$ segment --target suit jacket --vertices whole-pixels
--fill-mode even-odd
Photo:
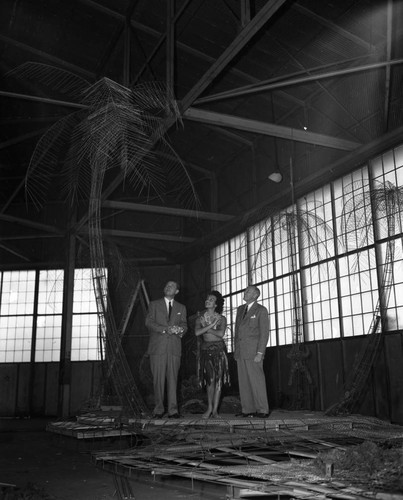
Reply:
[[[234,359],[252,359],[256,356],[257,352],[261,352],[264,356],[269,336],[270,330],[268,310],[263,306],[255,302],[249,306],[245,319],[243,316],[245,305],[238,307],[237,311],[235,327],[235,342]]]
[[[170,326],[180,326],[184,328],[184,334],[187,330],[187,318],[186,307],[182,304],[173,300],[171,316],[169,320],[165,299],[163,298],[150,302],[145,323],[150,333],[149,342],[147,353],[153,355],[170,355],[181,356],[181,338],[174,334],[161,333]]]

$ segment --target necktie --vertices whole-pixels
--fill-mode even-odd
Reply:
[[[172,303],[173,302],[169,301],[169,307],[168,312],[169,318],[170,320],[172,309]]]
[[[246,305],[244,311],[242,319],[244,319],[246,316],[248,309],[248,305]]]

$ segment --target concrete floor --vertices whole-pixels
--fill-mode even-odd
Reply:
[[[134,500],[177,500],[181,499],[202,500],[226,500],[228,485],[194,480],[182,474],[167,475],[156,466],[151,468],[131,466],[124,453],[120,454],[115,451],[129,448],[128,437],[119,437],[94,439],[78,439],[71,434],[49,432],[49,427],[55,423],[55,419],[12,419],[0,418],[0,500],[29,499],[34,500],[120,500],[124,498]],[[296,445],[300,441],[299,436],[306,431],[309,444],[311,431],[315,439],[311,442],[316,443],[321,436],[325,439],[337,437],[339,432],[344,439],[357,435],[363,440],[380,441],[402,439],[402,428],[378,421],[370,417],[354,416],[331,418],[317,412],[274,410],[267,421],[260,422],[256,419],[250,424],[255,433],[259,431],[259,425],[264,425],[265,432],[284,431],[288,435],[295,435]],[[226,428],[230,423],[235,433],[237,424],[244,428],[247,419],[234,419],[233,415],[223,415],[221,421],[204,421],[194,415],[189,415],[180,420],[149,420],[142,423],[146,426],[162,427],[173,435],[188,424],[197,436],[195,418],[203,424],[200,432],[209,433],[209,425]],[[96,450],[105,456],[109,450],[116,459],[108,463],[116,463],[108,470],[119,471],[123,467],[125,479],[95,466]],[[38,493],[34,496],[8,496],[3,493],[5,483],[20,489],[35,488]],[[59,422],[63,425],[68,424],[83,426],[80,422]],[[126,484],[127,476],[131,482]]]
[[[36,496],[19,496],[14,498],[25,498],[53,500],[118,500],[118,496],[112,475],[96,468],[92,461],[90,450],[80,450],[74,438],[60,439],[45,431],[48,420],[44,419],[0,419],[0,488],[7,484],[15,485],[15,491],[27,490],[36,492]],[[209,490],[189,491],[189,482],[187,481],[187,490],[181,488],[180,481],[166,481],[160,484],[153,484],[148,477],[131,483],[132,499],[139,500],[175,500],[184,499],[199,500],[208,498],[225,499],[225,491],[209,486]],[[0,499],[15,497],[6,496],[3,488],[3,494],[0,489]]]

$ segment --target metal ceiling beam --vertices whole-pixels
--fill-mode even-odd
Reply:
[[[28,262],[32,261],[27,257],[5,245],[1,244],[0,243],[0,248],[4,249],[3,250],[16,256],[27,262]]]
[[[18,48],[35,55],[41,58],[63,67],[67,70],[84,75],[92,80],[94,79],[95,74],[91,72],[73,64],[67,62],[57,57],[53,56],[48,53],[34,48],[28,45],[13,39],[0,34],[0,40],[5,42]]]
[[[153,37],[158,38],[158,42],[144,64],[148,65],[160,48],[166,37],[166,33],[162,33],[154,29],[140,23],[134,20],[131,20],[131,26],[135,29]],[[78,0],[79,2],[88,6],[97,11],[101,12],[107,16],[119,20],[124,20],[124,15],[101,5],[92,0]],[[214,62],[214,58],[177,40],[177,47],[185,52],[210,63]],[[232,68],[231,72],[244,79],[251,81],[257,81],[256,79],[239,70]],[[186,3],[185,1],[175,17],[176,20],[182,13]],[[141,67],[139,74],[134,78],[134,83],[144,71],[145,68]],[[190,0],[193,7],[195,0]]]
[[[392,55],[392,26],[393,4],[392,0],[388,0],[386,9],[387,13],[386,26],[386,57],[389,62]],[[390,97],[391,75],[391,68],[389,65],[386,69],[385,78],[385,85],[384,108],[384,115],[385,133],[388,129],[389,115]]]
[[[251,18],[250,0],[241,0],[241,24],[243,28],[245,26],[250,22]]]
[[[155,240],[176,242],[183,243],[191,243],[195,241],[195,238],[189,237],[171,235],[154,233],[150,233],[131,231],[111,229],[102,228],[102,234],[106,236],[123,237],[142,239],[146,239]],[[80,232],[85,234],[88,233],[88,226],[83,226],[80,230]]]
[[[55,226],[51,226],[44,224],[21,218],[0,213],[0,220],[1,220],[15,224],[18,224],[47,232],[61,236],[64,236],[64,232],[56,227]]]
[[[239,34],[216,61],[212,65],[193,88],[188,92],[181,102],[182,110],[186,110],[200,95],[210,84],[228,65],[239,53],[252,38],[283,5],[288,0],[269,0],[256,15],[242,30]]]
[[[250,147],[252,147],[254,142],[244,137],[243,136],[225,129],[215,126],[209,126],[210,130],[227,137],[231,140],[235,142],[241,143]]]
[[[169,34],[168,31],[162,34],[159,34],[159,38],[156,44],[150,54],[146,57],[146,61],[144,62],[142,66],[137,73],[134,79],[134,83],[138,81],[141,76],[164,42]],[[172,23],[174,27],[176,23],[181,16],[192,0],[185,0],[183,4],[182,4],[177,12],[172,18]]]
[[[14,189],[12,194],[8,197],[7,201],[3,204],[1,208],[0,213],[4,213],[10,205],[15,197],[16,197],[19,191],[24,187],[25,183],[25,178],[23,178],[19,183],[15,189]]]
[[[126,25],[129,25],[131,17],[134,11],[137,4],[138,0],[131,0],[127,8],[124,16],[122,16],[122,24],[116,29],[114,34],[112,38],[109,42],[105,52],[97,66],[95,73],[98,75],[103,71],[106,66],[111,55],[123,33],[125,29]]]
[[[300,197],[344,175],[367,162],[369,158],[379,155],[381,151],[387,150],[401,144],[401,139],[403,135],[403,127],[400,127],[349,153],[332,163],[324,166],[310,175],[299,180],[296,185],[296,196]],[[188,245],[181,253],[176,253],[176,261],[182,264],[186,261],[195,259],[196,257],[238,234],[248,226],[263,219],[271,207],[277,211],[288,206],[290,197],[290,190],[289,186],[282,188],[280,184],[278,192],[265,201],[235,217],[227,223],[222,225],[216,230],[204,235],[192,244]],[[250,221],[247,225],[245,221]]]
[[[284,78],[278,81],[261,82],[263,84],[243,87],[229,91],[219,93],[202,98],[197,99],[194,104],[202,104],[247,95],[267,91],[271,91],[316,81],[326,79],[368,71],[379,69],[390,66],[403,64],[403,58],[402,58],[389,61],[374,63],[323,73],[306,75],[299,78]],[[314,70],[308,70],[311,72]]]
[[[339,34],[343,37],[355,43],[369,52],[374,51],[374,45],[365,41],[360,37],[344,29],[332,22],[315,13],[309,9],[298,4],[299,3],[293,3],[293,9],[294,9],[312,19],[313,19],[323,26]]]
[[[12,139],[7,140],[0,143],[0,150],[19,143],[36,136],[41,134],[45,132],[49,128],[39,129],[32,132],[26,133]]]
[[[277,137],[294,141],[307,143],[330,148],[347,151],[353,150],[360,146],[360,143],[350,141],[312,132],[292,128],[229,115],[206,111],[195,108],[190,108],[184,113],[183,118],[203,123],[211,124],[233,128],[259,134]]]
[[[238,35],[235,39],[224,52],[212,65],[208,71],[203,75],[199,81],[187,94],[181,102],[181,106],[182,110],[186,110],[191,104],[212,81],[223,70],[249,41],[256,34],[287,0],[269,0],[265,5],[253,19]],[[118,175],[107,187],[102,194],[102,198],[105,199],[111,194],[122,181],[122,175]],[[165,122],[164,127],[166,132],[176,121],[174,117]],[[77,223],[79,228],[84,221],[88,219],[88,215]],[[79,0],[84,2],[89,3],[89,0]]]
[[[156,213],[168,215],[193,218],[217,221],[229,221],[234,217],[231,215],[215,213],[168,207],[134,203],[129,202],[125,202],[105,200],[102,204],[102,208],[109,208],[121,210],[126,210],[139,212]]]
[[[22,240],[39,239],[37,238],[46,239],[58,238],[61,236],[57,234],[42,234],[38,235],[38,233],[34,233],[36,234],[27,235],[25,234],[21,235],[5,236],[0,236],[0,241],[15,241]]]
[[[31,95],[5,91],[0,90],[0,96],[5,97],[14,98],[36,102],[48,104],[57,105],[81,109],[85,107],[84,105],[77,103],[71,102],[55,99]]]
[[[212,65],[208,71],[204,74],[196,85],[189,91],[181,102],[181,108],[183,113],[192,103],[226,67],[238,54],[251,39],[256,34],[287,0],[269,0],[253,19],[238,35],[224,52]],[[102,194],[102,199],[105,200],[122,182],[123,176],[120,174],[106,187]],[[164,125],[165,133],[176,122],[176,118],[169,118]],[[76,226],[76,229],[81,227],[88,220],[89,214],[88,214],[80,220]]]
[[[174,90],[175,86],[175,17],[175,4],[174,0],[166,0],[167,7],[166,32],[166,84],[168,95],[174,96],[175,94]]]

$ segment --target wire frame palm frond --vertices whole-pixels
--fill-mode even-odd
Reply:
[[[374,314],[380,313],[383,325],[385,324],[387,311],[392,283],[392,275],[396,246],[393,237],[403,233],[402,217],[403,213],[403,187],[399,187],[388,181],[384,183],[376,181],[372,187],[362,190],[361,183],[351,183],[347,190],[349,194],[342,213],[341,224],[341,230],[346,247],[350,249],[359,249],[370,243],[368,234],[375,225],[378,238],[388,238],[386,246],[385,261],[382,267],[383,271],[380,282],[380,297]],[[359,251],[356,255],[356,264],[363,253]]]
[[[286,256],[286,261],[288,265],[292,303],[293,339],[295,343],[303,342],[302,321],[302,313],[300,299],[300,283],[297,274],[300,265],[301,255],[308,254],[310,263],[314,260],[322,260],[330,256],[328,248],[329,242],[333,242],[333,231],[329,224],[316,213],[320,208],[320,204],[314,201],[314,211],[304,210],[294,205],[284,210],[276,210],[272,206],[266,210],[265,219],[252,227],[252,231],[255,247],[252,252],[254,256],[249,275],[251,282],[259,282],[264,277],[259,275],[262,269],[273,260],[273,247],[280,256]],[[248,240],[243,240],[240,246],[240,251],[244,250]]]
[[[330,256],[328,248],[329,242],[333,240],[333,231],[330,225],[319,215],[315,213],[320,207],[319,203],[315,203],[315,211],[303,210],[295,206],[288,209],[275,212],[272,208],[271,215],[257,225],[255,231],[257,242],[257,246],[254,259],[251,270],[254,278],[258,280],[257,272],[258,264],[266,264],[270,261],[272,247],[277,247],[282,254],[288,256],[290,272],[295,272],[297,268],[300,251],[308,252],[310,260],[323,260]]]
[[[341,231],[343,240],[346,247],[350,249],[359,248],[368,244],[368,234],[375,222],[381,237],[389,237],[402,232],[403,194],[403,187],[398,187],[388,181],[384,183],[376,181],[373,187],[362,190],[362,182],[356,182],[352,183],[346,188],[347,198],[343,208],[341,219]]]
[[[55,92],[62,94],[67,97],[72,101],[76,102],[80,101],[83,92],[91,85],[90,81],[66,70],[42,63],[29,61],[9,71],[5,77],[13,77],[23,81],[29,81]]]
[[[26,195],[39,207],[43,204],[47,197],[55,168],[60,168],[59,177],[62,195],[73,203],[80,197],[87,197],[92,170],[98,169],[101,164],[103,169],[117,168],[121,170],[122,179],[126,179],[137,190],[147,190],[163,200],[167,190],[167,179],[177,187],[174,191],[179,201],[195,208],[198,204],[197,196],[187,170],[166,139],[166,129],[165,125],[167,120],[180,120],[179,110],[175,101],[167,92],[162,84],[155,82],[140,85],[134,88],[127,88],[107,78],[103,78],[95,83],[84,87],[84,82],[80,78],[74,87],[74,76],[71,76],[71,92],[83,108],[58,121],[41,137],[32,156],[26,178]],[[37,68],[33,63],[23,68],[17,68],[13,73],[40,79],[60,90],[62,82],[69,82],[66,71],[42,65]],[[171,162],[161,161],[160,149],[170,151]],[[69,89],[68,83],[63,88]]]
[[[342,234],[346,247],[352,249],[359,249],[371,243],[368,233],[375,226],[377,239],[387,237],[386,250],[383,254],[382,273],[380,280],[378,299],[367,334],[369,338],[362,346],[350,376],[347,387],[340,399],[325,412],[331,415],[356,411],[361,403],[365,393],[367,381],[382,346],[381,335],[387,325],[387,314],[390,295],[393,284],[393,269],[395,258],[396,239],[392,237],[402,234],[403,187],[398,187],[388,181],[384,183],[376,181],[372,187],[368,186],[363,187],[363,182],[354,182],[347,186],[346,193],[346,201],[342,212],[341,225]],[[357,261],[364,252],[357,252]]]
[[[51,126],[43,136],[39,139],[31,156],[30,161],[25,178],[25,187],[27,198],[31,200],[37,208],[41,208],[46,201],[50,189],[56,176],[59,176],[59,181],[62,185],[66,186],[65,193],[73,194],[73,186],[80,186],[76,179],[72,181],[65,167],[66,163],[62,158],[68,154],[70,142],[76,128],[84,117],[83,111],[80,110],[64,117]],[[76,198],[75,192],[72,198]]]

